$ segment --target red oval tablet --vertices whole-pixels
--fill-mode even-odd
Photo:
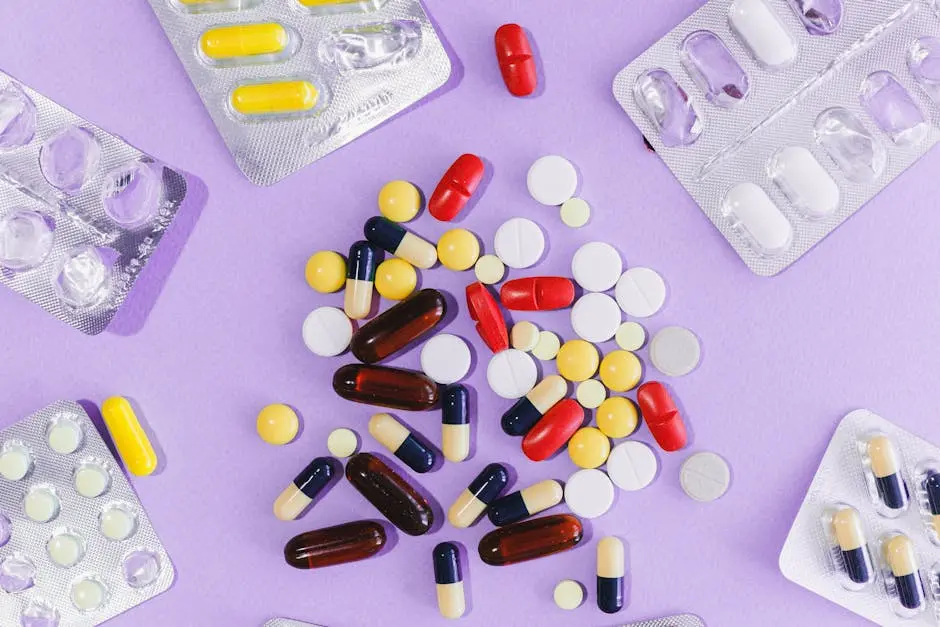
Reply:
[[[682,417],[673,400],[668,390],[661,382],[648,382],[639,387],[637,394],[637,400],[641,413],[657,443],[664,451],[671,452],[676,451],[684,447],[687,442],[687,433]]]
[[[511,280],[504,284],[500,293],[500,300],[507,309],[519,311],[544,311],[562,309],[571,305],[574,299],[575,293],[574,283],[570,279],[559,277],[533,277]]]
[[[465,206],[476,191],[483,178],[485,170],[484,164],[480,158],[472,154],[463,154],[451,165],[438,184],[428,203],[428,210],[435,219],[442,221],[452,221]]]
[[[500,352],[509,348],[509,341],[508,332],[505,320],[494,298],[482,283],[476,282],[466,288],[467,303],[471,318],[476,322],[476,329],[480,336],[489,348],[495,353]]]
[[[529,40],[523,28],[517,24],[505,24],[496,31],[495,38],[496,55],[504,82],[507,88],[512,95],[519,97],[531,95],[535,91],[538,81],[536,63]]]
[[[583,407],[573,399],[563,399],[552,407],[535,425],[526,435],[522,442],[522,449],[525,455],[532,461],[543,461],[549,458],[564,446],[582,425],[584,417]]]

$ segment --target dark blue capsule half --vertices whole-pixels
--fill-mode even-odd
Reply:
[[[487,515],[492,524],[496,526],[505,526],[523,520],[531,515],[527,508],[523,497],[521,491],[518,491],[497,499],[491,503],[487,509]]]
[[[433,560],[435,579],[436,584],[450,584],[462,581],[462,576],[458,546],[450,542],[444,542],[437,545],[433,550]]]
[[[348,279],[360,280],[372,282],[374,280],[377,267],[381,260],[381,253],[374,248],[368,241],[357,241],[351,246],[348,259],[347,276]]]
[[[929,470],[924,481],[924,488],[927,494],[929,506],[932,515],[940,515],[940,471],[934,470]]]
[[[382,249],[394,255],[407,232],[403,227],[381,216],[371,217],[365,224],[364,234],[368,241]]]
[[[491,463],[485,467],[481,473],[474,479],[468,487],[468,490],[479,500],[485,504],[489,504],[495,500],[505,488],[508,483],[508,472],[503,465],[496,463]]]
[[[624,607],[624,593],[623,589],[624,579],[621,577],[617,578],[603,577],[597,576],[597,602],[599,609],[606,613],[611,614],[619,612]]]
[[[411,433],[401,444],[394,454],[414,471],[418,473],[426,473],[432,468],[436,460],[436,456],[432,449],[425,445]]]
[[[537,422],[541,419],[542,415],[532,402],[527,397],[523,397],[512,406],[508,411],[503,414],[501,421],[501,425],[504,432],[512,436],[523,436],[527,434]]]
[[[877,491],[883,503],[890,509],[901,509],[905,507],[907,492],[906,487],[902,481],[899,472],[885,477],[876,477]]]
[[[860,584],[866,583],[871,580],[872,574],[869,567],[869,561],[866,547],[862,546],[848,551],[842,550],[842,556],[846,574],[852,582]]]
[[[469,424],[470,420],[469,415],[469,392],[465,386],[458,384],[449,387],[445,390],[442,396],[442,423],[446,425],[458,425]]]
[[[295,486],[308,497],[312,499],[329,484],[335,473],[335,468],[338,464],[333,458],[325,457],[320,457],[315,459],[298,474],[294,481]]]
[[[922,607],[924,603],[924,598],[919,573],[915,572],[907,575],[895,577],[895,581],[898,593],[898,600],[903,607],[914,610]]]

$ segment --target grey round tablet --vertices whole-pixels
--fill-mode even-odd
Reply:
[[[649,352],[650,360],[655,368],[665,375],[675,377],[683,376],[691,372],[698,366],[701,356],[701,348],[698,338],[688,329],[676,326],[670,326],[662,329],[655,334],[650,343]]]
[[[693,455],[684,461],[680,469],[680,483],[683,490],[693,500],[704,502],[714,501],[724,495],[728,489],[731,480],[729,466],[723,458],[713,452],[701,452]]]

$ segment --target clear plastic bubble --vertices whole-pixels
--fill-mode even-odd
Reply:
[[[893,142],[899,145],[913,145],[923,140],[927,136],[928,127],[924,114],[909,92],[891,72],[879,71],[873,73],[863,82],[860,97],[861,103],[881,130],[891,138]]]
[[[46,544],[46,551],[51,561],[58,566],[65,568],[69,568],[79,562],[85,554],[85,543],[81,536],[76,532],[68,529],[62,529],[49,538]]]
[[[675,147],[689,145],[695,142],[702,133],[704,125],[693,103],[685,91],[666,70],[656,68],[639,76],[634,86],[634,97],[639,107],[658,130],[662,141],[668,147]]]
[[[34,580],[37,571],[35,565],[27,556],[20,553],[15,553],[4,558],[0,566],[0,589],[8,593],[13,593],[22,591],[28,589],[34,585]]]
[[[816,120],[814,131],[816,142],[821,145],[849,179],[856,182],[871,182],[880,177],[885,169],[887,157],[884,145],[868,131],[858,118],[850,111],[841,107],[835,107],[822,112]]]
[[[111,267],[102,257],[97,248],[89,245],[70,250],[65,256],[55,279],[55,288],[61,300],[67,305],[77,308],[90,308],[104,300],[110,290],[111,276]]]
[[[138,549],[128,554],[123,561],[123,570],[125,579],[130,586],[136,588],[140,588],[148,586],[155,582],[161,570],[161,565],[159,555],[151,550],[143,549]]]
[[[137,525],[137,519],[136,514],[131,506],[121,503],[114,503],[104,507],[99,516],[99,529],[102,535],[111,540],[118,541],[122,541],[128,538],[135,533]]]
[[[325,63],[331,63],[343,71],[373,68],[384,65],[393,65],[405,62],[415,57],[421,46],[421,26],[418,22],[403,20],[389,22],[364,24],[335,31],[320,42],[319,49],[319,58]]]
[[[34,136],[36,127],[36,108],[34,103],[24,91],[17,85],[11,83],[0,92],[0,149],[7,149],[20,147],[29,143]]]
[[[53,230],[44,215],[28,209],[16,209],[0,219],[0,266],[13,270],[22,271],[37,267],[46,259],[53,246],[54,238]]]
[[[12,524],[9,518],[4,514],[0,513],[0,547],[6,545],[9,541],[12,535]]]
[[[924,89],[936,102],[940,103],[940,37],[924,37],[915,40],[909,51],[909,66],[912,73]]]
[[[115,223],[127,227],[137,227],[150,221],[161,207],[164,199],[163,168],[159,164],[136,161],[122,165],[106,174],[102,191],[102,199],[105,212]]]
[[[93,133],[84,127],[69,126],[48,139],[41,148],[39,158],[40,169],[48,182],[55,187],[68,193],[77,192],[97,169],[100,160],[101,148]]]
[[[59,623],[59,612],[52,604],[40,599],[33,599],[26,608],[22,612],[20,621],[21,627],[58,627]]]

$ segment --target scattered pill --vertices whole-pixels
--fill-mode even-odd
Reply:
[[[346,478],[366,500],[370,502],[382,515],[400,530],[412,536],[420,536],[429,532],[434,522],[434,515],[430,503],[416,489],[378,457],[368,453],[358,453],[347,462],[345,473]]]
[[[448,222],[452,220],[462,211],[478,188],[484,177],[485,169],[483,161],[475,155],[465,154],[459,157],[450,167],[439,182],[428,203],[429,211],[434,218],[441,221]]]
[[[449,269],[457,271],[464,271],[474,266],[480,255],[480,246],[477,237],[468,230],[457,228],[445,232],[438,241],[437,250],[439,258],[443,266]]]
[[[576,252],[572,260],[572,274],[576,282],[584,289],[591,292],[604,292],[614,287],[622,275],[623,265],[619,252],[609,244],[595,241],[583,245]]]
[[[573,610],[579,608],[583,602],[585,594],[582,586],[578,582],[569,579],[560,581],[555,587],[553,593],[553,598],[556,606],[563,610]]]
[[[102,606],[108,600],[108,591],[104,584],[96,579],[91,577],[85,577],[73,583],[70,590],[70,599],[73,605],[80,611],[89,611],[94,610]]]
[[[58,515],[60,508],[60,502],[58,497],[52,488],[44,486],[35,486],[29,490],[24,500],[24,511],[27,517],[36,522],[43,523],[47,522],[53,519]]]
[[[297,435],[299,428],[299,419],[296,412],[290,406],[283,404],[273,404],[265,407],[259,413],[256,420],[256,429],[262,440],[273,445],[283,445],[292,441]]]
[[[330,454],[338,458],[343,459],[350,457],[355,454],[359,446],[359,442],[357,434],[352,430],[345,428],[333,429],[329,435],[327,441],[327,447]]]
[[[298,474],[290,485],[284,489],[274,502],[273,511],[278,520],[287,521],[295,520],[329,484],[335,475],[334,460],[324,457],[318,457],[311,462]]]
[[[530,390],[525,396],[521,398],[508,410],[504,413],[501,419],[501,425],[504,432],[512,436],[523,436],[557,403],[567,394],[567,384],[563,378],[557,375],[549,375]]]
[[[322,357],[331,357],[341,354],[348,348],[353,336],[353,325],[351,321],[343,311],[334,307],[323,306],[313,310],[306,318],[302,327],[302,334],[304,342],[308,349],[315,354]]]
[[[528,268],[537,263],[542,256],[545,246],[544,234],[539,226],[529,219],[516,217],[505,222],[497,229],[494,239],[494,247],[496,254],[508,267],[518,269]]]
[[[526,519],[559,504],[563,498],[563,488],[559,482],[550,479],[539,482],[524,489],[499,498],[491,503],[487,510],[488,519],[496,526],[506,526]]]
[[[617,487],[626,491],[637,491],[649,486],[656,476],[659,464],[654,452],[648,445],[637,441],[627,441],[619,444],[613,448],[607,460],[607,472],[610,478]]]
[[[32,465],[32,455],[26,447],[17,443],[8,443],[3,446],[2,452],[0,452],[0,476],[9,481],[18,481],[23,479],[28,473]]]
[[[471,318],[476,324],[476,330],[485,343],[495,354],[509,348],[509,339],[505,319],[497,304],[495,299],[484,284],[478,282],[469,285],[466,289],[466,297],[468,308]]]
[[[505,277],[505,265],[501,259],[495,255],[483,255],[477,261],[474,267],[474,271],[477,278],[480,282],[489,285],[493,285],[499,283]]]
[[[448,511],[448,520],[455,528],[466,528],[473,524],[484,512],[489,504],[496,500],[507,486],[509,479],[508,472],[502,464],[492,463],[485,467],[462,493],[458,497]]]
[[[684,492],[691,498],[697,501],[704,502],[714,501],[724,495],[730,484],[730,470],[726,461],[717,454],[710,452],[701,452],[691,456],[683,462],[680,471],[680,483]]]
[[[409,221],[416,217],[421,207],[421,194],[417,187],[407,181],[397,180],[385,184],[380,191],[378,198],[378,206],[381,214],[390,220],[400,223]]]
[[[513,325],[510,336],[512,348],[526,352],[530,352],[537,346],[540,335],[540,331],[536,325],[527,321],[522,321]]]
[[[344,311],[349,318],[354,320],[363,319],[369,315],[372,305],[373,288],[376,270],[382,255],[370,244],[366,241],[358,241],[350,247],[346,286],[344,297]]]
[[[666,286],[660,275],[653,270],[641,267],[627,269],[618,280],[615,293],[618,305],[629,316],[639,318],[650,317],[659,311],[665,303],[666,295]]]
[[[578,185],[578,173],[574,166],[565,158],[555,155],[549,155],[537,159],[530,168],[527,175],[527,185],[530,195],[541,204],[549,206],[559,206],[574,196]]]
[[[631,321],[622,323],[615,335],[615,341],[621,349],[632,352],[639,350],[646,344],[646,330],[642,325],[636,322]]]
[[[68,568],[79,562],[85,554],[85,544],[81,537],[73,533],[66,531],[56,533],[46,542],[46,551],[51,561],[57,565],[64,568]]]
[[[77,493],[86,498],[95,498],[102,495],[110,488],[111,478],[107,470],[97,463],[89,461],[90,462],[83,462],[76,470],[73,477],[73,484]]]
[[[130,402],[124,397],[117,396],[106,399],[101,405],[101,413],[112,440],[128,471],[137,476],[148,476],[156,470],[158,463],[158,457]]]
[[[500,291],[500,300],[507,309],[521,311],[546,311],[566,308],[571,305],[574,300],[575,294],[574,284],[570,279],[558,277],[532,277],[509,281],[503,285]]]
[[[432,553],[437,599],[439,612],[444,618],[455,619],[462,617],[466,611],[466,602],[460,560],[460,553],[456,544],[449,542],[444,542],[435,546]]]
[[[583,538],[583,526],[576,516],[563,514],[548,516],[524,521],[520,523],[491,531],[482,538],[477,549],[483,562],[492,566],[504,566],[556,554],[573,548],[579,544]]]
[[[874,579],[874,570],[861,521],[857,511],[852,507],[844,506],[833,514],[831,520],[832,531],[836,541],[842,559],[841,566],[845,574],[853,584],[861,586],[870,582]]]
[[[897,596],[897,600],[903,608],[910,610],[922,610],[925,606],[925,592],[913,543],[907,536],[897,533],[884,543],[884,559],[892,577]]]
[[[598,541],[597,548],[597,564],[596,568],[597,582],[597,587],[596,591],[598,608],[605,613],[610,614],[619,612],[624,606],[624,602],[625,552],[622,541],[618,537],[608,536]]]
[[[610,438],[624,438],[632,434],[638,426],[638,411],[635,404],[629,398],[618,396],[613,396],[604,401],[597,410],[595,414],[595,420],[599,429]]]
[[[557,453],[570,439],[582,425],[584,421],[584,413],[582,407],[572,399],[563,399],[557,403],[527,432],[522,441],[522,449],[527,458],[536,462],[545,461]]]
[[[664,451],[673,452],[683,448],[687,442],[687,432],[682,418],[668,390],[661,382],[649,382],[641,385],[637,393],[637,402],[644,420],[657,443]]]
[[[768,6],[764,0],[735,0],[731,6],[729,15],[732,29],[741,41],[750,51],[756,60],[764,66],[772,69],[787,66],[797,57],[797,44],[776,12]]]
[[[607,395],[607,390],[601,382],[595,379],[589,379],[582,382],[577,386],[576,393],[576,397],[579,403],[587,409],[597,409],[604,401]]]
[[[286,544],[284,550],[285,561],[291,566],[300,569],[317,569],[356,561],[368,558],[380,551],[387,539],[383,525],[373,521],[356,521],[318,530],[305,532],[290,539]]]
[[[436,456],[433,450],[426,445],[407,427],[388,414],[380,413],[372,416],[368,425],[369,433],[382,445],[410,468],[417,473],[426,473],[432,468],[436,460]]]
[[[470,448],[470,435],[469,392],[464,385],[454,385],[446,388],[442,396],[442,449],[445,457],[449,462],[462,462],[469,456]]]
[[[246,116],[294,116],[306,114],[314,110],[320,101],[320,92],[312,82],[305,80],[291,80],[257,83],[246,83],[238,86],[231,92],[229,102],[232,110],[238,114]]]
[[[334,375],[332,383],[334,391],[344,399],[360,403],[410,411],[418,411],[430,409],[439,401],[439,390],[437,384],[422,373],[381,366],[361,364],[349,364],[338,369]]]
[[[599,429],[592,427],[583,427],[572,436],[568,444],[568,453],[575,465],[581,468],[598,468],[606,462],[611,451],[609,439]]]
[[[531,352],[536,358],[542,361],[550,361],[555,359],[560,351],[561,345],[559,337],[554,333],[550,331],[541,331],[536,345]]]
[[[604,472],[596,469],[582,469],[571,475],[565,485],[565,502],[573,513],[584,518],[592,519],[601,516],[607,512],[613,504],[614,498],[614,487],[611,481]]]
[[[600,364],[600,379],[606,387],[615,392],[623,392],[631,390],[638,385],[642,377],[642,364],[635,354],[622,350],[616,350],[606,354]]]
[[[379,265],[376,272],[375,283],[376,291],[384,298],[395,301],[401,301],[413,293],[417,285],[417,273],[414,267],[405,260],[395,258],[386,260]]]
[[[535,58],[525,30],[517,24],[504,24],[498,28],[495,34],[495,46],[497,59],[505,85],[511,94],[517,97],[522,97],[531,95],[537,87],[538,79]]]
[[[887,436],[877,435],[869,439],[866,447],[871,466],[871,471],[874,476],[878,495],[883,505],[895,515],[907,509],[909,500],[907,487],[901,475],[901,467],[896,450],[893,443]]]
[[[701,355],[701,348],[698,338],[688,329],[676,326],[670,326],[662,329],[656,333],[650,341],[649,354],[650,360],[654,367],[665,375],[674,377],[683,376],[691,372],[698,366]]]
[[[352,339],[350,346],[353,355],[364,363],[373,364],[393,355],[429,333],[441,323],[447,312],[447,302],[442,293],[433,289],[423,289],[407,299],[391,307],[363,326]]]
[[[70,416],[66,415],[62,415],[55,418],[51,424],[47,433],[47,441],[51,449],[57,453],[63,455],[71,454],[80,448],[84,439],[84,435],[80,424]]]
[[[581,198],[573,197],[563,203],[560,210],[560,216],[563,223],[572,228],[580,228],[587,224],[590,218],[591,213],[591,209],[589,204]]]
[[[235,24],[215,27],[205,30],[199,37],[199,50],[205,60],[213,63],[239,61],[247,63],[256,63],[260,61],[282,58],[289,55],[292,42],[292,32],[282,25],[276,22]]]
[[[437,261],[437,252],[433,244],[409,231],[400,225],[384,217],[374,216],[366,221],[364,228],[364,235],[371,244],[397,257],[406,261],[417,268],[428,269],[434,266]]]
[[[492,390],[499,396],[506,399],[518,399],[528,393],[535,385],[538,375],[536,364],[527,353],[514,349],[508,349],[494,355],[490,360],[487,370],[487,381]]]
[[[576,335],[590,342],[599,343],[605,342],[613,338],[621,322],[621,312],[615,300],[606,294],[598,293],[589,293],[584,295],[575,303],[571,313],[571,323]]]
[[[600,359],[596,346],[584,340],[570,340],[560,347],[556,359],[559,374],[570,381],[577,382],[584,381],[594,376],[597,371]]]
[[[450,384],[455,383],[465,377],[469,371],[471,364],[471,354],[467,343],[461,338],[454,335],[441,333],[431,338],[423,345],[420,355],[420,361],[422,369],[431,379],[440,384]]]
[[[793,240],[793,227],[788,219],[762,188],[752,182],[743,182],[730,189],[722,202],[721,213],[732,226],[733,230],[743,237],[754,250],[761,255],[771,257],[782,254],[790,248]]]
[[[100,515],[99,520],[99,529],[103,536],[114,541],[122,541],[134,534],[137,524],[136,514],[131,510],[121,505],[110,505],[105,508]]]

